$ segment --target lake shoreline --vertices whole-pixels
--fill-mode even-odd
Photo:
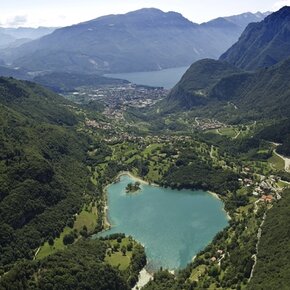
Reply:
[[[126,177],[126,175],[135,180],[136,181],[140,182],[140,184],[150,185],[149,182],[146,181],[139,177],[132,174],[131,172],[127,171],[123,171],[119,173],[115,179],[114,182],[116,182],[120,177],[125,175]]]
[[[119,180],[121,176],[128,176],[136,181],[140,182],[140,184],[153,186],[157,187],[161,187],[157,184],[148,182],[140,177],[133,174],[129,171],[122,171],[118,173],[118,174],[111,183],[107,184],[104,189],[105,197],[104,213],[103,214],[104,229],[102,232],[108,230],[112,228],[112,225],[109,220],[108,214],[109,210],[108,201],[108,193],[107,188],[111,185],[115,183]],[[216,193],[212,191],[205,191],[223,203],[223,210],[226,214],[228,220],[231,220],[231,216],[229,214],[225,209],[225,204],[221,197]]]
[[[133,179],[135,180],[133,181],[137,181],[141,183],[139,184],[149,185],[151,186],[160,187],[159,185],[155,183],[151,183],[145,180],[138,176],[133,175],[131,172],[127,171],[124,171],[120,172],[117,176],[114,181],[115,182],[122,176],[126,175]]]
[[[108,215],[109,210],[108,199],[108,187],[117,182],[118,182],[121,176],[128,176],[136,181],[140,182],[140,184],[146,185],[159,186],[156,184],[151,184],[137,176],[134,176],[131,172],[127,171],[122,171],[118,173],[118,174],[111,183],[107,184],[104,188],[104,194],[105,198],[104,203],[103,217],[103,221],[104,229],[101,231],[104,232],[112,228],[112,225],[109,219],[109,213]],[[137,194],[139,191],[138,189],[138,191]]]
[[[191,65],[186,65],[186,66],[167,68],[159,70],[150,71],[134,72],[122,73],[104,74],[103,76],[111,78],[124,79],[129,81],[130,83],[138,85],[145,86],[163,88],[166,90],[171,90],[178,82],[190,66]]]
[[[104,189],[105,199],[104,197],[105,202],[103,214],[103,218],[104,230],[101,232],[105,232],[111,229],[114,225],[111,224],[109,217],[109,204],[108,195],[109,197],[108,187],[114,184],[119,182],[122,176],[126,176],[133,180],[137,182],[137,181],[142,185],[144,185],[160,187],[162,187],[157,184],[152,184],[138,176],[136,176],[132,173],[128,171],[122,171],[117,174],[117,175],[111,183],[106,185]],[[227,221],[231,220],[231,218],[229,214],[225,209],[225,205],[223,199],[217,193],[210,191],[204,191],[204,192],[209,194],[223,203],[222,210],[224,211]],[[142,273],[140,273],[140,280],[143,281],[147,279],[148,279],[148,274],[151,275],[155,272],[154,271],[152,272],[145,266]],[[196,255],[192,257],[191,261],[193,261],[196,257]],[[143,189],[141,185],[141,189],[139,192]]]
[[[231,216],[229,214],[226,210],[225,208],[225,204],[221,197],[216,193],[211,191],[207,191],[208,193],[217,199],[219,199],[223,204],[223,211],[226,213],[228,220],[231,220]]]

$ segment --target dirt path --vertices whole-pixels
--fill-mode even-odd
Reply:
[[[213,161],[215,159],[214,154],[214,146],[212,145],[211,144],[210,157]]]
[[[262,232],[262,228],[266,218],[266,213],[264,213],[262,222],[258,230],[258,232],[257,236],[258,240],[256,246],[256,252],[253,256],[254,260],[254,264],[252,268],[249,280],[250,281],[253,276],[255,268],[257,261],[257,259],[259,244]]]
[[[35,260],[41,248],[42,247],[39,247],[36,252],[34,256],[33,260]]]
[[[233,139],[237,139],[240,134],[241,134],[241,129],[233,138]]]

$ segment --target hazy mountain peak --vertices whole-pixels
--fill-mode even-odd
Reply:
[[[129,12],[125,14],[113,14],[99,17],[95,19],[78,24],[72,26],[93,24],[94,25],[105,25],[103,24],[110,25],[123,25],[124,23],[134,25],[144,25],[145,27],[151,24],[152,25],[160,24],[173,26],[182,24],[193,25],[193,23],[184,17],[179,13],[171,11],[169,12],[163,12],[162,10],[154,8],[145,8]]]
[[[235,26],[239,28],[241,34],[243,30],[244,30],[249,23],[254,22],[259,22],[264,19],[268,14],[269,16],[269,12],[263,13],[259,12],[255,13],[247,12],[240,14],[231,16],[219,17],[212,20],[208,22],[203,23],[200,25],[207,27],[230,27],[228,28]]]
[[[142,14],[144,15],[149,14],[160,15],[166,13],[164,12],[160,9],[152,7],[150,8],[144,8],[133,11],[131,11],[125,14],[126,15],[137,14],[142,15]]]
[[[258,21],[258,18],[246,20],[241,24],[232,22],[224,17],[206,24],[199,25],[192,22],[176,12],[166,12],[153,8],[145,8],[124,14],[103,16],[89,21],[55,30],[53,33],[33,42],[27,43],[16,49],[4,52],[3,59],[7,62],[31,71],[64,71],[107,72],[127,72],[157,70],[171,67],[186,66],[199,59],[206,58],[216,58],[236,41],[246,25],[250,21]]]

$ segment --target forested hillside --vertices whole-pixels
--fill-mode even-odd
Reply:
[[[211,90],[214,86],[217,83],[225,76],[240,72],[239,69],[225,62],[218,61],[211,59],[203,59],[192,64],[190,68],[186,72],[181,79],[174,88],[173,88],[168,97],[168,102],[170,107],[175,107],[175,109],[189,109],[194,106],[205,105],[209,102],[208,96]]]
[[[286,119],[284,120],[276,123],[270,126],[268,126],[261,131],[257,134],[257,137],[266,140],[282,144],[278,146],[277,151],[279,153],[283,155],[290,156],[290,119]]]
[[[284,192],[283,197],[268,213],[262,229],[262,233],[259,245],[259,249],[257,259],[257,264],[252,278],[248,287],[249,290],[264,289],[288,289],[290,284],[290,268],[289,264],[290,254],[290,238],[289,231],[290,217],[289,213],[290,209],[290,191],[289,189]]]
[[[35,289],[75,289],[122,290],[126,290],[130,289],[127,284],[123,276],[115,269],[104,262],[106,247],[105,243],[97,240],[93,241],[82,241],[72,246],[67,249],[45,259],[40,261],[26,261],[20,263],[0,280],[0,289],[27,289],[31,290]]]
[[[36,250],[44,240],[58,236],[73,215],[79,211],[82,205],[82,197],[88,181],[88,173],[84,163],[86,151],[89,143],[85,136],[79,136],[74,127],[77,123],[77,116],[69,109],[72,104],[59,97],[32,83],[0,78],[0,116],[1,122],[0,137],[0,176],[1,180],[0,203],[0,228],[1,234],[0,238],[1,252],[0,265],[5,272],[15,261],[26,258],[32,258]]]
[[[147,264],[144,248],[132,239],[121,235],[103,240],[89,240],[91,234],[99,231],[103,228],[102,195],[103,187],[107,182],[111,181],[122,168],[120,164],[112,164],[103,172],[104,176],[98,178],[99,187],[92,178],[92,166],[104,162],[107,155],[107,146],[96,140],[99,132],[93,136],[83,129],[85,117],[95,113],[83,109],[55,94],[33,83],[20,81],[9,78],[0,78],[0,120],[1,124],[0,135],[0,244],[0,289],[75,289],[126,290],[134,286],[138,279],[138,272]],[[121,269],[114,262],[116,258],[126,265]],[[94,145],[94,154],[88,154]]]
[[[265,68],[253,73],[234,71],[234,69],[229,69],[225,63],[212,60],[202,60],[192,65],[172,91],[167,99],[167,106],[164,110],[180,111],[182,108],[191,109],[195,107],[201,107],[212,106],[212,112],[217,112],[230,102],[233,104],[233,109],[230,113],[240,119],[250,118],[253,120],[261,118],[281,118],[289,117],[290,107],[290,101],[289,97],[290,89],[289,79],[290,75],[290,58],[270,68]],[[212,68],[212,63],[221,68],[217,74]],[[197,67],[202,66],[202,69]]]

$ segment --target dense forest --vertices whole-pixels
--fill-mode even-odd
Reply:
[[[202,164],[202,162],[195,162],[188,165],[184,165],[176,166],[169,170],[164,179],[161,183],[164,186],[169,186],[172,188],[177,188],[196,189],[211,190],[220,194],[223,195],[228,191],[230,191],[238,189],[239,185],[237,181],[237,175],[230,171],[226,171],[221,169],[213,169],[210,165]],[[182,161],[177,160],[177,164],[178,163]]]
[[[34,84],[16,81],[12,79],[0,79],[0,116],[1,121],[0,138],[1,189],[0,194],[0,223],[1,235],[0,242],[2,254],[0,260],[1,270],[6,272],[15,261],[26,258],[32,258],[37,248],[50,237],[57,237],[70,220],[73,214],[77,213],[81,208],[83,195],[88,183],[88,172],[85,166],[86,149],[89,145],[89,139],[79,135],[74,128],[77,123],[77,116],[69,110],[71,104],[62,98],[47,91]]]
[[[252,72],[240,71],[229,64],[225,65],[223,61],[204,60],[194,63],[160,106],[160,114],[166,114],[170,112],[179,112],[183,110],[191,109],[195,111],[196,116],[218,117],[229,122],[240,122],[253,121],[261,119],[268,119],[289,118],[289,79],[290,57],[274,66],[265,68]]]
[[[108,147],[77,128],[84,118],[81,108],[33,83],[17,81],[13,79],[0,78],[0,119],[1,123],[0,136],[0,229],[1,233],[0,240],[0,289],[129,289],[137,283],[139,271],[147,264],[144,248],[135,242],[126,250],[130,251],[129,267],[122,271],[104,260],[111,250],[110,241],[86,240],[90,234],[86,225],[78,230],[74,227],[76,216],[89,213],[88,206],[95,207],[99,214],[93,216],[95,227],[90,229],[90,233],[100,230],[102,226],[102,188],[125,167],[113,161],[109,162],[103,176],[98,179],[98,187],[92,183],[90,167],[103,163],[112,152]],[[52,251],[55,241],[60,240],[64,246],[61,251],[54,251],[36,259],[37,252],[47,243]],[[92,147],[98,150],[93,154],[88,154]],[[127,252],[121,248],[125,257]],[[117,238],[122,240],[123,236]]]
[[[262,130],[258,133],[257,137],[274,142],[279,143],[281,144],[277,147],[277,152],[283,155],[290,156],[290,119],[285,119],[285,120],[278,122],[267,127]]]
[[[127,284],[124,277],[120,274],[118,270],[113,268],[104,262],[106,247],[105,243],[97,240],[92,241],[81,241],[63,251],[59,252],[40,261],[31,261],[21,262],[16,266],[6,275],[1,279],[0,284],[1,289],[78,289],[95,289],[106,290],[110,289],[115,290],[126,290],[130,289]]]

